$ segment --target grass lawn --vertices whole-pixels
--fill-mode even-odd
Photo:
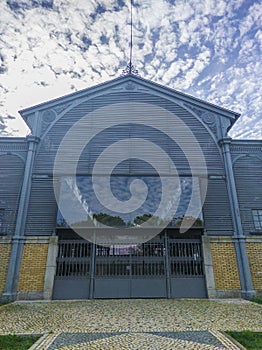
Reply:
[[[251,301],[259,304],[262,304],[262,298],[255,298],[251,299]]]
[[[250,331],[246,330],[248,331],[237,332],[233,331],[227,331],[226,333],[236,340],[241,344],[248,350],[262,350],[262,332],[254,332]]]
[[[39,336],[27,336],[7,335],[0,335],[0,350],[26,350],[30,348],[39,338]]]

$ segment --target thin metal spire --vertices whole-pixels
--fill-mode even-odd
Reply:
[[[133,41],[133,18],[132,14],[133,6],[132,0],[130,0],[130,7],[131,5],[130,14],[130,54],[129,67],[130,69],[129,74],[131,74],[132,61],[132,57]]]
[[[123,76],[131,74],[135,75],[140,76],[137,69],[133,66],[132,60],[133,50],[133,0],[130,0],[130,51],[129,62],[126,68],[122,71],[121,76]]]

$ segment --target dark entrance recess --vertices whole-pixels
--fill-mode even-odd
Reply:
[[[124,245],[111,244],[104,246],[96,245],[76,237],[74,233],[64,229],[58,233],[60,237],[56,273],[54,284],[53,299],[79,299],[102,298],[206,298],[206,291],[201,244],[201,239],[199,235],[199,230],[193,230],[183,237],[174,230],[167,230],[148,242],[142,244]]]

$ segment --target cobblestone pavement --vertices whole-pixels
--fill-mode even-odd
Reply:
[[[0,308],[0,334],[43,334],[42,339],[31,349],[40,350],[74,350],[78,349],[121,350],[159,349],[163,350],[172,349],[217,349],[221,350],[230,349],[240,349],[218,331],[233,330],[242,330],[247,329],[255,331],[262,331],[262,309],[261,305],[242,300],[222,300],[154,299],[134,300],[124,299],[120,300],[96,300],[60,302],[56,301],[48,302],[16,302]]]

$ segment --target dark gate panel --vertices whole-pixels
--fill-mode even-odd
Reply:
[[[129,248],[122,246],[111,245],[107,247],[97,246],[96,248],[95,269],[94,292],[94,298],[130,298],[130,257]]]
[[[97,246],[83,240],[59,240],[59,248],[56,273],[54,284],[53,299],[77,299],[100,298],[170,298],[203,298],[207,297],[203,265],[203,259],[200,239],[171,239],[166,236],[142,244],[132,245],[119,245]]]
[[[138,250],[132,254],[132,266],[131,289],[131,297],[136,298],[143,297],[141,298],[167,297],[166,278],[166,270],[165,249],[165,245],[164,238],[159,239],[154,239],[141,245]]]
[[[53,299],[56,300],[60,300],[58,299],[64,300],[85,299],[89,299],[90,280],[86,278],[81,278],[83,279],[69,277],[68,279],[64,279],[55,277],[53,295]]]
[[[57,261],[56,274],[54,282],[53,299],[88,299],[90,296],[90,287],[91,265],[91,260],[92,244],[86,241],[74,240],[64,240],[59,242],[59,247]]]
[[[146,243],[128,246],[124,245],[112,245],[107,248],[98,247],[96,255],[96,267],[94,295],[95,298],[122,298],[155,297],[166,297],[166,281],[164,247],[164,240],[155,240]]]
[[[170,294],[171,298],[203,298],[207,297],[205,280],[203,266],[203,261],[201,243],[199,239],[184,240],[172,239],[168,239],[171,284],[170,282],[171,293]]]

